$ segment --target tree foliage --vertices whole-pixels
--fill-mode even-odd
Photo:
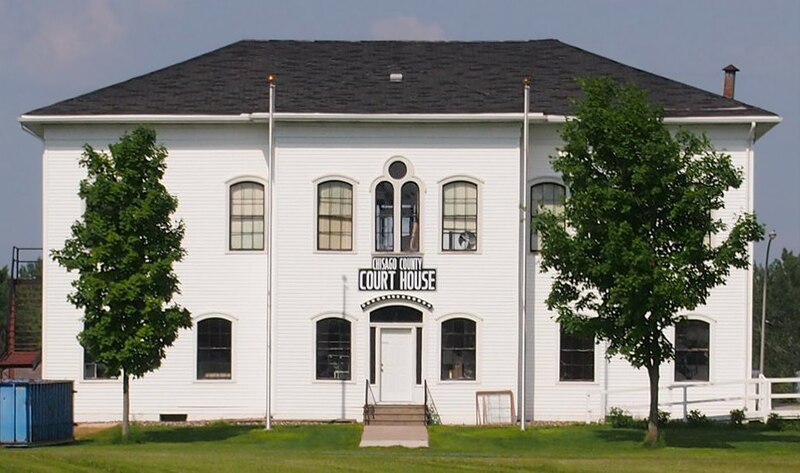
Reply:
[[[795,377],[800,368],[800,295],[800,256],[784,248],[780,258],[769,262],[767,302],[767,325],[765,333],[765,376],[770,377]],[[754,272],[753,337],[753,366],[757,369],[759,361],[760,324],[762,312],[762,294],[765,271],[763,266],[757,265]]]
[[[712,212],[722,208],[724,192],[742,185],[742,172],[733,166],[729,156],[715,151],[707,138],[681,130],[673,135],[663,124],[663,111],[647,102],[645,94],[634,86],[621,86],[608,79],[581,80],[584,97],[576,101],[575,118],[564,125],[561,135],[565,144],[560,154],[552,158],[553,169],[561,174],[570,192],[562,215],[543,213],[533,223],[542,237],[542,269],[557,272],[547,303],[557,314],[557,320],[569,331],[593,335],[608,342],[609,354],[619,354],[637,368],[647,368],[651,384],[650,436],[657,436],[658,366],[674,356],[674,347],[663,331],[680,320],[683,314],[706,302],[711,288],[723,283],[731,268],[745,268],[748,263],[748,242],[761,238],[764,231],[751,214],[741,215],[729,229],[721,219],[712,218]],[[715,235],[713,246],[707,243],[708,234]]]
[[[159,367],[168,347],[177,339],[178,329],[191,327],[191,317],[188,311],[176,303],[173,298],[179,291],[179,282],[172,265],[181,260],[184,254],[181,244],[184,232],[183,222],[174,223],[171,217],[177,206],[177,199],[169,194],[161,182],[166,168],[167,150],[156,144],[156,133],[152,129],[140,127],[110,146],[110,155],[86,145],[79,164],[87,170],[87,176],[80,184],[79,196],[85,201],[85,210],[81,219],[73,224],[71,237],[65,241],[64,249],[52,251],[52,257],[69,271],[77,271],[78,277],[73,283],[74,290],[67,299],[84,312],[84,327],[78,337],[80,342],[98,363],[103,363],[111,376],[123,375],[124,386],[123,421],[127,424],[127,385],[129,376],[139,377]]]

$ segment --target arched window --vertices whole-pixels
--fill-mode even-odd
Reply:
[[[231,379],[232,339],[232,323],[226,319],[218,318],[209,318],[197,322],[197,379]]]
[[[683,320],[675,325],[675,381],[709,381],[710,345],[710,325],[702,320]]]
[[[345,319],[333,317],[317,321],[316,326],[316,379],[328,379],[347,380],[351,379],[351,323]]]
[[[353,192],[352,185],[341,181],[326,181],[318,185],[318,225],[317,250],[324,250],[347,251],[352,250],[353,224]]]
[[[560,381],[594,381],[594,350],[595,344],[594,337],[568,333],[562,326],[560,329],[560,344],[559,375]]]
[[[391,183],[384,181],[376,186],[375,197],[375,227],[376,237],[375,239],[376,251],[394,251],[394,189]]]
[[[419,252],[419,188],[417,184],[413,182],[406,182],[401,189],[401,252]]]
[[[441,380],[476,380],[476,322],[465,318],[455,318],[444,321],[441,326]]]
[[[230,186],[230,223],[229,246],[230,250],[264,250],[264,215],[265,211],[264,198],[264,185],[254,182],[240,182]]]
[[[478,225],[478,199],[477,184],[465,181],[456,181],[443,185],[442,214],[442,251],[475,251],[477,247]]]
[[[417,183],[410,180],[411,174],[407,165],[402,159],[394,159],[387,168],[388,178],[378,183],[375,189],[375,252],[391,252],[399,250],[402,252],[415,253],[420,251],[420,189]]]
[[[530,235],[530,243],[531,251],[540,251],[541,245],[539,236],[533,227],[537,215],[543,212],[548,212],[560,215],[563,211],[566,192],[566,188],[561,184],[550,182],[546,182],[533,185],[530,190],[530,222],[531,226]]]

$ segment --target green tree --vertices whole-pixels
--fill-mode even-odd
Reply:
[[[780,258],[769,262],[767,304],[767,325],[765,333],[765,375],[769,377],[795,377],[800,367],[800,298],[800,256],[788,250],[784,249]],[[759,356],[762,308],[762,296],[765,267],[757,265],[754,272],[753,337],[753,368],[758,369]],[[788,387],[785,385],[776,385],[776,387]]]
[[[162,182],[166,166],[167,150],[156,143],[156,133],[153,129],[141,127],[121,137],[118,143],[110,145],[110,155],[86,145],[80,163],[87,171],[87,178],[80,182],[79,196],[85,201],[85,210],[81,219],[72,225],[72,236],[65,241],[64,249],[52,251],[52,257],[69,271],[76,271],[79,276],[73,283],[74,290],[67,299],[84,312],[84,330],[77,336],[80,342],[97,362],[105,364],[110,375],[123,377],[123,437],[129,436],[129,377],[137,378],[159,367],[168,347],[177,339],[178,329],[191,327],[191,314],[172,299],[179,291],[179,282],[172,265],[181,260],[184,254],[181,244],[184,232],[183,222],[172,222],[171,217],[177,207],[177,199],[168,193]]]
[[[635,367],[646,369],[649,377],[650,404],[646,442],[652,446],[658,439],[658,400],[659,366],[674,356],[674,347],[663,331],[682,319],[681,314],[705,303],[711,288],[724,283],[731,267],[744,268],[748,265],[748,243],[763,236],[763,229],[751,214],[742,215],[730,229],[710,212],[722,208],[724,191],[741,186],[743,174],[733,166],[729,156],[714,151],[708,139],[682,130],[673,135],[663,125],[663,111],[648,103],[644,92],[633,86],[621,86],[606,78],[580,81],[585,95],[575,102],[575,117],[562,128],[563,151],[551,161],[570,190],[562,216],[543,212],[533,224],[542,237],[542,269],[557,272],[547,302],[566,331],[591,335],[608,342],[609,355],[620,354]],[[712,246],[707,243],[708,234],[718,234],[729,229],[726,239]]]

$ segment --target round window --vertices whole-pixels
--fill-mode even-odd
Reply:
[[[407,168],[405,164],[401,161],[395,161],[390,164],[388,169],[389,175],[394,179],[401,179],[405,177],[407,173]]]

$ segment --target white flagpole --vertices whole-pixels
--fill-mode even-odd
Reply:
[[[529,151],[529,104],[530,80],[527,76],[523,81],[524,87],[523,141],[522,173],[521,211],[522,242],[521,247],[521,316],[521,331],[520,335],[521,345],[521,352],[520,369],[521,373],[520,392],[520,431],[526,431],[526,372],[527,342],[526,338],[527,328],[527,270],[528,236],[530,232],[527,213],[528,199],[527,166]]]
[[[273,375],[272,370],[272,337],[273,283],[272,265],[273,257],[273,246],[274,182],[274,122],[275,100],[275,76],[271,74],[268,76],[269,88],[268,147],[267,151],[268,157],[268,185],[269,191],[267,237],[266,247],[268,288],[267,293],[266,335],[267,341],[266,353],[267,361],[266,408],[265,429],[270,431],[272,426],[271,417],[271,393]]]

